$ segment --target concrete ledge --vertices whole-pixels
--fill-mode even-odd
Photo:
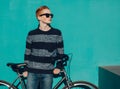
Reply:
[[[99,69],[99,88],[102,89],[120,89],[120,66],[100,66]]]

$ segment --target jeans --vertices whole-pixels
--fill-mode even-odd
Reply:
[[[29,73],[27,79],[27,89],[52,89],[53,78],[53,74],[39,74],[33,73]]]

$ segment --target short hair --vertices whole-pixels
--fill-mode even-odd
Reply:
[[[43,6],[39,7],[36,11],[36,17],[38,17],[41,13],[41,11],[45,9],[50,9],[46,6]]]

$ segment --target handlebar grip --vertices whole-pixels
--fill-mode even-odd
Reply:
[[[57,57],[57,58],[62,59],[64,58],[67,59],[69,58],[68,55],[64,54],[59,54]]]

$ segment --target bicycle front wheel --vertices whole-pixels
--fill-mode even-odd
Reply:
[[[94,85],[94,84],[84,81],[75,81],[77,82],[73,82],[69,84],[71,86],[67,87],[69,86],[66,86],[62,89],[98,89],[97,86]]]
[[[16,88],[9,83],[5,81],[1,80],[0,81],[0,89],[18,89]]]

